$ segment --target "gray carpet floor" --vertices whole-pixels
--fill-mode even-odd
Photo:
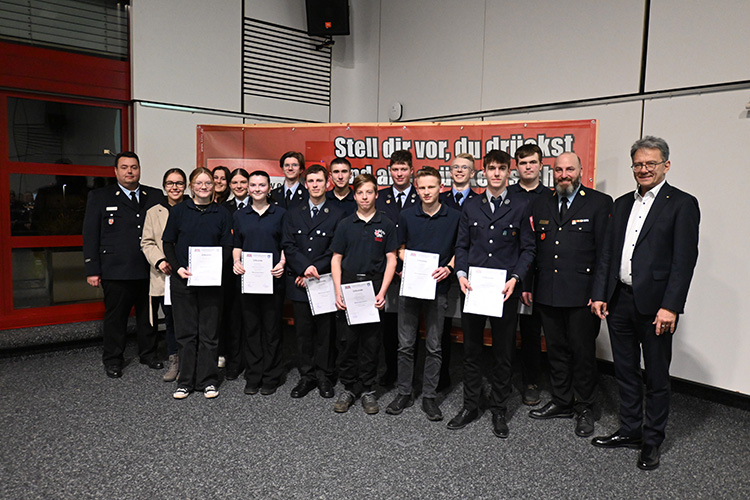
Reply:
[[[449,431],[445,424],[461,407],[461,383],[454,384],[441,403],[445,422],[428,422],[417,403],[398,417],[383,412],[396,391],[379,391],[381,413],[367,416],[358,403],[346,415],[332,412],[333,400],[323,400],[315,391],[299,401],[288,397],[298,375],[290,370],[285,386],[272,396],[245,396],[243,380],[224,382],[215,401],[195,393],[182,402],[171,399],[175,384],[161,382],[162,373],[138,364],[132,343],[127,349],[130,360],[121,379],[107,379],[100,362],[101,348],[88,347],[0,359],[0,497],[6,499],[57,498],[97,498],[202,499],[206,498],[297,499],[423,498],[427,499],[580,498],[750,498],[750,412],[675,393],[661,467],[648,473],[636,468],[637,450],[601,450],[574,434],[574,420],[537,421],[530,419],[516,389],[510,399],[510,438],[503,440],[493,437],[490,412],[485,411],[480,420],[459,431]],[[602,376],[595,434],[608,434],[618,427],[616,386],[612,377]],[[453,379],[459,382],[461,345],[454,345]]]

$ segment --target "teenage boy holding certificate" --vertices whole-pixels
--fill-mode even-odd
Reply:
[[[460,213],[439,202],[441,183],[440,173],[432,167],[425,167],[417,172],[415,182],[421,204],[400,213],[398,226],[399,256],[404,262],[402,277],[402,287],[398,311],[398,333],[399,337],[398,358],[397,396],[386,409],[386,413],[397,415],[413,404],[412,385],[414,366],[414,347],[417,337],[420,310],[424,310],[426,333],[426,348],[423,383],[422,408],[430,421],[441,421],[443,416],[435,400],[441,365],[441,341],[444,319],[447,308],[447,293],[451,282],[447,279],[453,272],[452,263]],[[430,274],[426,277],[418,274],[419,257],[434,263],[426,269]],[[411,284],[414,279],[420,280],[419,287]]]
[[[342,295],[342,286],[350,283],[371,282],[375,296],[375,307],[381,311],[385,305],[385,295],[394,275],[397,261],[396,252],[398,245],[395,225],[386,217],[375,209],[375,201],[378,195],[376,179],[370,174],[360,174],[353,182],[354,195],[358,211],[339,222],[331,247],[333,253],[331,268],[335,288],[337,308],[343,312],[347,308]],[[372,387],[376,380],[381,328],[381,322],[375,322],[349,325],[344,314],[339,313],[338,332],[340,343],[339,372],[345,390],[340,393],[334,406],[334,412],[345,413],[361,394],[365,413],[374,414],[380,410]]]
[[[286,296],[292,301],[294,312],[300,379],[298,384],[291,391],[291,398],[301,398],[317,387],[322,398],[331,398],[334,394],[333,386],[335,365],[332,322],[336,312],[313,315],[305,288],[305,279],[319,279],[321,275],[330,273],[331,252],[330,247],[335,228],[344,215],[340,209],[327,202],[326,191],[329,176],[326,168],[320,165],[312,165],[303,173],[305,186],[309,194],[308,203],[288,210],[285,222],[282,243],[287,262],[286,273]]]
[[[179,361],[178,389],[172,394],[175,399],[184,399],[194,390],[203,391],[205,397],[210,399],[218,396],[218,327],[221,314],[223,295],[220,289],[223,263],[227,263],[231,246],[232,219],[228,211],[214,202],[214,184],[212,172],[200,166],[191,173],[189,187],[194,196],[172,207],[162,236],[164,253],[173,271],[169,277]],[[213,277],[219,277],[219,282],[206,286],[194,286],[199,273]],[[191,256],[208,254],[212,250],[219,253],[218,265],[214,266],[213,259],[201,262]]]
[[[455,252],[456,271],[463,294],[471,293],[472,287],[468,278],[471,267],[505,271],[507,282],[497,284],[497,309],[502,308],[502,317],[486,314],[462,313],[462,325],[464,340],[464,400],[462,409],[448,424],[449,429],[461,429],[479,417],[479,399],[482,387],[481,358],[485,324],[489,316],[492,333],[492,371],[488,376],[491,382],[491,394],[490,407],[493,414],[493,432],[497,437],[506,438],[509,432],[506,420],[506,402],[511,390],[511,365],[516,331],[518,299],[521,292],[521,283],[526,277],[535,255],[535,241],[529,218],[530,214],[527,200],[508,192],[506,187],[511,159],[505,151],[493,150],[484,155],[483,164],[487,187],[485,193],[466,202],[461,213]],[[496,295],[483,292],[484,298]]]

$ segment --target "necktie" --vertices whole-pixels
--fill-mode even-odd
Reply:
[[[397,201],[398,207],[400,210],[403,206],[404,193],[403,192],[399,192],[397,196]]]
[[[568,201],[567,197],[563,197],[561,200],[560,213],[560,217],[562,220],[565,216],[567,212],[568,208]]]
[[[312,216],[310,217],[314,219],[317,216],[319,212],[319,208],[317,206],[313,206],[311,210],[312,212]]]
[[[494,206],[494,208],[493,212],[498,209],[502,200],[502,198],[500,197],[493,197],[492,196],[491,201]]]
[[[286,203],[286,207],[288,207],[289,206],[293,196],[293,193],[291,189],[289,189],[287,190]]]
[[[131,199],[135,207],[138,208],[139,206],[138,200],[136,196],[136,192],[134,191],[130,193]]]
[[[238,210],[242,210],[245,206],[245,202],[239,202],[238,206],[237,207]]]
[[[461,205],[461,201],[463,197],[463,195],[461,192],[457,192],[455,195],[455,200],[456,204]]]

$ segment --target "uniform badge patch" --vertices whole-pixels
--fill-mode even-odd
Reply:
[[[374,231],[375,241],[379,242],[382,242],[385,235],[385,231],[382,229],[377,229]]]

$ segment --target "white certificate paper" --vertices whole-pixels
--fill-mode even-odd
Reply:
[[[167,275],[165,276],[164,297],[164,305],[170,306],[172,305],[171,298],[171,276]]]
[[[223,250],[221,246],[202,247],[190,246],[188,250],[188,265],[191,276],[188,277],[187,286],[221,286],[222,276]]]
[[[343,284],[341,286],[342,297],[346,307],[346,315],[348,324],[351,325],[380,322],[380,318],[378,310],[375,306],[375,294],[372,281]]]
[[[401,282],[400,295],[420,299],[435,300],[437,281],[431,276],[439,265],[439,254],[422,252],[405,249],[404,262]]]
[[[311,278],[305,279],[306,290],[311,310],[313,315],[320,315],[336,311],[335,294],[335,290],[332,276],[329,272],[328,274],[321,275],[319,279]]]
[[[273,266],[273,256],[271,253],[249,252],[242,252],[242,262],[245,272],[241,278],[243,294],[273,294],[273,276],[271,273]]]
[[[499,269],[476,267],[469,267],[468,278],[472,290],[467,293],[465,302],[463,312],[485,316],[502,317],[504,300],[503,291],[506,281],[507,271]]]

